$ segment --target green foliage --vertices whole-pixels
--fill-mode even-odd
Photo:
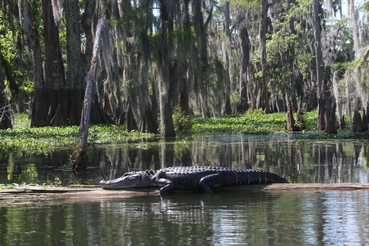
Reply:
[[[173,120],[174,128],[176,132],[180,132],[186,130],[191,129],[191,128],[193,124],[191,117],[186,113],[184,112],[179,112],[178,108],[176,108],[173,115],[172,116]]]
[[[286,116],[285,112],[280,113],[266,114],[258,110],[250,110],[242,115],[229,115],[211,118],[202,118],[198,116],[191,116],[175,112],[173,119],[176,129],[187,135],[220,134],[285,134],[284,124],[286,120]],[[29,128],[29,120],[25,114],[15,116],[15,128],[7,130],[0,131],[0,155],[4,153],[35,154],[47,154],[58,148],[74,149],[75,145],[78,140],[78,126],[62,127]],[[131,141],[154,138],[156,135],[149,133],[141,133],[136,131],[128,132],[123,130],[121,126],[105,125],[94,125],[89,127],[89,144],[105,144],[110,143],[115,144],[124,143]],[[327,134],[322,131],[318,131],[316,127],[317,123],[317,111],[306,112],[298,119],[296,124],[300,124],[304,126],[304,131],[299,138],[316,139],[322,139],[329,138],[336,139],[340,138],[345,139],[349,138],[364,139],[369,139],[369,131],[361,133],[353,132],[348,128],[339,132],[338,134]],[[88,159],[93,158],[93,150],[88,155]],[[187,146],[184,141],[183,147]]]
[[[241,95],[239,91],[235,90],[236,91],[231,92],[230,98],[231,108],[234,109],[241,103],[242,99]]]
[[[0,48],[1,54],[3,58],[3,66],[1,69],[8,67],[2,72],[5,74],[5,78],[4,83],[6,87],[5,91],[7,92],[8,96],[12,93],[12,96],[16,96],[20,92],[30,93],[33,92],[33,82],[24,80],[27,75],[27,70],[23,67],[28,61],[28,55],[25,49],[19,49],[19,42],[21,35],[21,31],[9,26],[5,19],[0,18]],[[1,10],[0,13],[1,16]]]
[[[57,177],[55,177],[54,181],[48,180],[47,179],[46,183],[44,183],[41,185],[45,187],[46,186],[60,187],[62,183],[61,184],[61,180]]]
[[[20,153],[24,151],[31,154],[47,154],[57,148],[73,148],[78,140],[78,126],[58,127],[50,127],[30,128],[29,120],[25,114],[15,116],[15,125],[14,129],[2,130],[0,132],[0,153]],[[94,125],[90,127],[90,137],[89,139],[95,143],[122,143],[131,140],[136,140],[144,138],[150,138],[154,136],[154,134],[147,133],[131,132],[124,131],[121,126],[105,125]]]
[[[45,188],[46,187],[58,187],[62,186],[62,184],[61,180],[57,177],[55,177],[54,181],[50,180],[48,180],[44,183],[40,185],[35,182],[31,182],[28,184],[24,183],[18,184],[19,183],[5,184],[0,184],[0,190],[3,189],[12,189],[17,188],[31,184],[33,186],[41,186]]]
[[[357,59],[351,62],[341,62],[343,63],[338,62],[331,65],[331,68],[334,70],[345,69],[354,70],[357,66],[358,64],[363,63],[363,60],[361,59]]]
[[[239,8],[241,6],[247,8],[254,7],[256,7],[260,6],[260,1],[254,0],[232,0],[231,2],[230,0],[230,5],[233,7]],[[223,1],[221,1],[221,4],[224,5]]]
[[[296,117],[295,126],[294,124],[294,129],[297,130],[301,131],[306,129],[305,117],[304,112],[300,111],[301,112],[297,112]]]
[[[287,134],[284,127],[286,119],[286,112],[280,113],[266,114],[258,110],[249,110],[243,115],[230,115],[214,118],[208,118],[204,119],[199,117],[193,117],[193,126],[190,132],[194,135],[215,134],[252,134],[256,135],[279,134]],[[304,112],[299,120],[298,118],[296,124],[299,124],[305,128],[300,135],[296,135],[295,137],[301,139],[369,139],[369,131],[363,132],[352,132],[351,129],[347,128],[338,132],[338,134],[328,134],[323,131],[317,130],[318,111]],[[347,118],[346,119],[346,125],[348,125]]]
[[[304,112],[303,116],[304,126],[305,124],[305,129],[309,131],[313,131],[317,130],[317,119],[318,121],[317,111],[313,111],[309,112]]]
[[[5,60],[9,62],[10,62],[16,58],[18,52],[17,51],[16,43],[14,43],[15,35],[15,33],[10,31],[0,35],[0,46],[2,51],[2,55]]]
[[[237,115],[229,115],[216,118],[209,118],[205,119],[199,118],[194,118],[194,124],[192,128],[193,134],[206,133],[217,133],[240,134],[269,134],[277,132],[283,132],[284,130],[285,114],[283,113],[265,114],[258,110],[248,110],[245,114],[241,116]]]
[[[20,129],[29,128],[31,124],[31,121],[29,117],[26,113],[21,113],[23,114],[19,114],[15,115],[13,125],[14,129]]]
[[[13,189],[18,185],[14,184],[0,184],[0,190],[3,189]]]

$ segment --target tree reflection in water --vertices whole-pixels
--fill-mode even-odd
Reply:
[[[235,135],[225,135],[223,136],[210,136],[186,139],[167,141],[160,140],[156,141],[131,142],[126,144],[112,145],[97,145],[93,161],[83,178],[73,175],[68,164],[70,150],[59,150],[44,156],[29,156],[25,153],[4,155],[0,161],[0,183],[26,183],[35,182],[40,184],[54,181],[57,177],[65,185],[77,183],[96,184],[102,179],[113,179],[121,176],[124,172],[132,170],[159,169],[166,166],[199,165],[209,165],[239,168],[250,168],[266,170],[276,173],[286,178],[291,182],[306,183],[335,183],[354,182],[365,183],[369,180],[366,161],[368,154],[369,145],[364,142],[344,140],[292,140],[287,137],[279,136],[257,136]]]

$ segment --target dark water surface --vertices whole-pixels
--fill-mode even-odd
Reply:
[[[369,191],[326,191],[322,192],[294,191],[278,192],[222,192],[211,195],[179,193],[160,197],[151,196],[113,199],[92,198],[87,200],[19,201],[0,200],[0,246],[19,245],[220,245],[369,245]],[[42,155],[29,155],[25,153],[0,153],[0,184],[25,183],[72,185],[71,184],[89,184],[96,185],[102,179],[111,179],[119,177],[125,172],[132,170],[157,169],[168,166],[193,165],[208,165],[239,168],[254,168],[275,172],[293,183],[367,183],[369,179],[368,163],[369,157],[369,145],[367,141],[351,140],[300,140],[287,137],[231,135],[183,139],[172,141],[145,141],[116,145],[97,145],[93,161],[84,175],[75,175],[68,164],[68,160],[71,150],[60,150]]]
[[[345,191],[303,192],[289,191],[287,192],[227,192],[210,195],[196,194],[172,194],[162,198],[150,196],[103,200],[71,201],[30,202],[21,204],[0,202],[0,245],[141,245],[304,245],[369,245],[369,191]]]
[[[248,168],[259,169],[274,172],[294,183],[367,183],[369,179],[368,163],[369,155],[369,146],[368,141],[352,140],[300,140],[286,136],[259,136],[237,135],[222,135],[164,141],[160,140],[154,141],[142,141],[116,145],[96,144],[96,149],[93,161],[85,175],[77,176],[72,173],[69,163],[69,156],[72,150],[59,150],[42,155],[29,155],[25,152],[18,153],[0,154],[0,184],[25,183],[49,184],[59,182],[63,185],[77,184],[97,184],[102,179],[108,180],[120,177],[125,172],[134,170],[157,169],[170,166],[202,166],[207,165],[240,168]]]

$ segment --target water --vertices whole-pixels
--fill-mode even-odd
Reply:
[[[196,194],[172,194],[162,198],[150,196],[113,199],[101,199],[78,201],[35,201],[22,204],[0,202],[0,245],[284,245],[369,245],[369,191],[346,191],[302,192],[289,191],[287,192],[229,192],[210,195]]]
[[[369,191],[326,191],[322,192],[300,191],[271,192],[221,192],[210,195],[179,193],[171,194],[164,197],[154,196],[132,197],[111,199],[95,198],[71,200],[2,200],[0,194],[0,246],[19,245],[233,245],[369,245]],[[168,142],[141,142],[116,145],[97,145],[94,162],[90,166],[85,176],[74,175],[67,166],[69,151],[57,151],[47,155],[31,156],[26,153],[6,154],[0,155],[0,183],[51,183],[59,181],[64,185],[79,183],[86,184],[98,184],[99,180],[115,178],[130,170],[157,169],[167,166],[194,165],[209,165],[239,168],[255,168],[274,172],[294,183],[367,183],[369,179],[368,163],[369,153],[368,142],[344,140],[309,141],[277,137],[257,137],[240,135],[220,136],[204,137]]]
[[[367,183],[369,179],[368,165],[366,160],[369,159],[369,146],[368,142],[356,140],[299,140],[278,136],[224,135],[226,136],[215,136],[201,137],[194,139],[181,139],[174,141],[144,141],[115,145],[97,145],[94,161],[89,166],[87,174],[83,177],[75,176],[68,165],[69,155],[73,150],[61,150],[45,155],[30,155],[26,153],[6,154],[0,155],[0,184],[23,183],[52,183],[56,180],[65,185],[80,183],[87,184],[97,184],[102,179],[108,180],[120,177],[125,172],[133,170],[158,169],[169,166],[189,166],[193,165],[200,166],[208,165],[239,168],[249,168],[260,169],[274,172],[295,183]]]

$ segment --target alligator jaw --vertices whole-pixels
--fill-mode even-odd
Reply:
[[[101,180],[99,184],[105,189],[122,189],[131,188],[144,187],[148,185],[147,181],[143,175],[139,173],[133,174],[132,173],[129,175],[125,175],[119,178],[105,181],[106,180]]]

